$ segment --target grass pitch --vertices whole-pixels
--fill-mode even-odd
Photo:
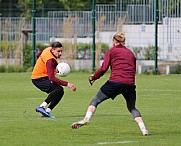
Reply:
[[[89,125],[73,130],[70,126],[73,122],[81,120],[84,116],[88,105],[101,86],[108,78],[109,74],[104,75],[101,79],[96,81],[92,87],[89,84],[87,80],[90,74],[81,72],[73,72],[68,77],[61,78],[75,84],[77,87],[77,91],[73,92],[69,89],[65,87],[65,94],[62,100],[52,112],[52,114],[56,116],[56,119],[41,118],[40,114],[35,112],[35,107],[41,103],[47,95],[33,86],[30,79],[31,73],[1,73],[0,76],[0,143],[1,146],[97,146],[102,145],[111,146],[115,145],[138,146],[176,146],[181,145],[181,117],[180,119],[181,111],[180,105],[181,103],[181,75],[171,75],[167,76],[163,75],[159,75],[155,76],[151,75],[137,75],[136,79],[137,87],[137,107],[140,111],[142,115],[148,130],[153,134],[147,137],[142,136],[137,125],[133,120],[131,115],[126,108],[125,102],[122,96],[118,96],[114,101],[108,100],[99,105],[97,111],[92,117]]]

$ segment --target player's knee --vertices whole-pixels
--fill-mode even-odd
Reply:
[[[97,104],[99,104],[105,100],[109,98],[100,90],[99,90],[97,94],[91,102],[90,105],[92,105],[96,107],[99,105]]]
[[[58,97],[62,98],[63,94],[64,96],[64,92],[63,88],[59,88],[58,90],[57,88],[55,92],[57,93]]]
[[[139,111],[135,108],[133,108],[130,113],[131,113],[134,119],[138,117],[141,117],[141,115]]]
[[[96,97],[98,96],[94,97],[95,98],[91,101],[90,105],[97,107],[100,102],[102,102]]]

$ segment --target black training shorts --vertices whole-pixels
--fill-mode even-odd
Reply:
[[[57,89],[61,89],[63,92],[63,87],[50,81],[48,77],[41,77],[43,78],[36,79],[32,79],[32,83],[38,88],[42,91],[48,93],[49,93],[54,90]]]
[[[134,85],[127,84],[116,82],[111,81],[107,81],[101,88],[100,90],[107,96],[112,99],[114,99],[117,95],[121,94],[123,95],[125,99],[129,101],[130,99],[133,102],[137,101],[136,100],[136,86]]]

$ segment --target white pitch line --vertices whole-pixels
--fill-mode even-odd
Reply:
[[[159,94],[159,93],[155,95],[160,96],[169,96],[173,94]],[[144,97],[150,96],[153,96],[153,94],[146,94],[144,95],[140,95]]]
[[[110,144],[108,145],[113,144],[120,144],[133,143],[138,141],[119,141],[117,142],[100,142],[96,144],[99,145],[107,145]]]
[[[45,99],[43,98],[27,98],[25,99],[30,99],[34,100]]]
[[[148,91],[163,91],[166,92],[164,91],[171,92],[181,92],[181,90],[173,90],[167,89],[169,90],[157,89],[150,89],[144,88],[146,89],[140,89],[139,91],[145,90]]]

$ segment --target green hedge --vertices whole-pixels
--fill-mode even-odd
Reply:
[[[170,73],[173,74],[181,74],[181,65],[178,65],[174,66]]]
[[[0,72],[10,72],[8,73],[17,72],[26,72],[27,71],[26,68],[17,66],[7,66],[1,65],[0,68]]]

